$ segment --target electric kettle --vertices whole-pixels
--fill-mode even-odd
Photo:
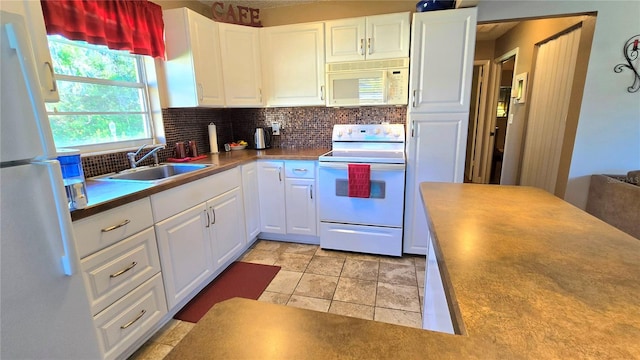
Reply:
[[[271,136],[272,136],[270,127],[263,128],[259,127],[255,129],[254,138],[255,145],[255,149],[265,149],[271,147]]]

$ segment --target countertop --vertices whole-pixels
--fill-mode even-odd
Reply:
[[[71,211],[72,220],[78,220],[143,198],[162,191],[221,172],[231,169],[235,167],[258,159],[285,160],[317,160],[319,156],[329,151],[331,149],[292,149],[274,148],[263,150],[252,150],[248,149],[236,151],[224,152],[216,154],[208,154],[207,158],[191,162],[188,164],[206,164],[211,166],[204,169],[192,172],[155,185],[147,183],[131,182],[102,181],[87,179],[87,194],[89,201],[87,208]]]
[[[167,359],[191,358],[260,359],[399,358],[468,359],[640,359],[640,241],[561,200],[541,190],[528,187],[464,184],[424,183],[420,187],[434,235],[434,244],[445,286],[456,307],[458,320],[464,323],[465,335],[452,335],[243,299],[233,299],[216,305],[174,349]]]

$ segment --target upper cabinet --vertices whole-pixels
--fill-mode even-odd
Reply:
[[[49,49],[42,9],[39,1],[21,0],[23,1],[2,1],[2,10],[23,15],[25,17],[25,21],[31,42],[33,48],[42,96],[46,102],[59,102],[59,96],[54,75],[53,64]]]
[[[414,17],[412,37],[410,73],[410,112],[469,112],[470,93],[475,45],[476,23],[476,8],[465,8],[462,9],[416,13]]]
[[[329,21],[325,22],[326,56],[326,63],[333,62],[397,58],[409,56],[410,12],[398,13]]]
[[[263,105],[263,97],[261,63],[260,44],[260,28],[251,27],[232,24],[218,23],[220,34],[220,49],[222,60],[225,98],[227,107],[258,107]]]
[[[262,54],[264,81],[267,96],[266,101],[267,106],[309,106],[325,104],[324,32],[324,23],[307,23],[263,28],[262,33]]]
[[[165,72],[168,91],[168,107],[223,107],[225,102],[218,31],[218,24],[207,18],[187,8],[181,8],[163,11],[167,60],[165,64]]]

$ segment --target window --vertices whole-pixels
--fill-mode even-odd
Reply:
[[[152,142],[155,137],[148,92],[144,57],[124,51],[111,50],[104,46],[97,46],[78,41],[70,41],[58,35],[48,36],[50,50],[60,98],[59,102],[46,104],[53,135],[57,147],[69,147],[78,148],[85,152],[95,152],[129,148]]]

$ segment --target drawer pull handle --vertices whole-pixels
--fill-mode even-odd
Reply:
[[[304,168],[296,168],[294,169],[293,170],[293,171],[298,172],[307,172],[308,170]]]
[[[125,220],[121,223],[117,225],[112,226],[102,229],[101,232],[109,232],[124,226],[130,223],[130,220],[126,219],[128,220]]]
[[[147,311],[143,309],[136,317],[136,318],[125,324],[120,326],[121,329],[126,329],[132,325],[136,322],[143,316],[144,316],[146,312]]]
[[[134,261],[127,267],[115,273],[110,275],[110,278],[115,278],[125,273],[134,268],[137,264],[138,263]]]
[[[209,228],[211,224],[211,221],[209,213],[206,209],[204,211],[207,217],[207,225],[204,227]]]

